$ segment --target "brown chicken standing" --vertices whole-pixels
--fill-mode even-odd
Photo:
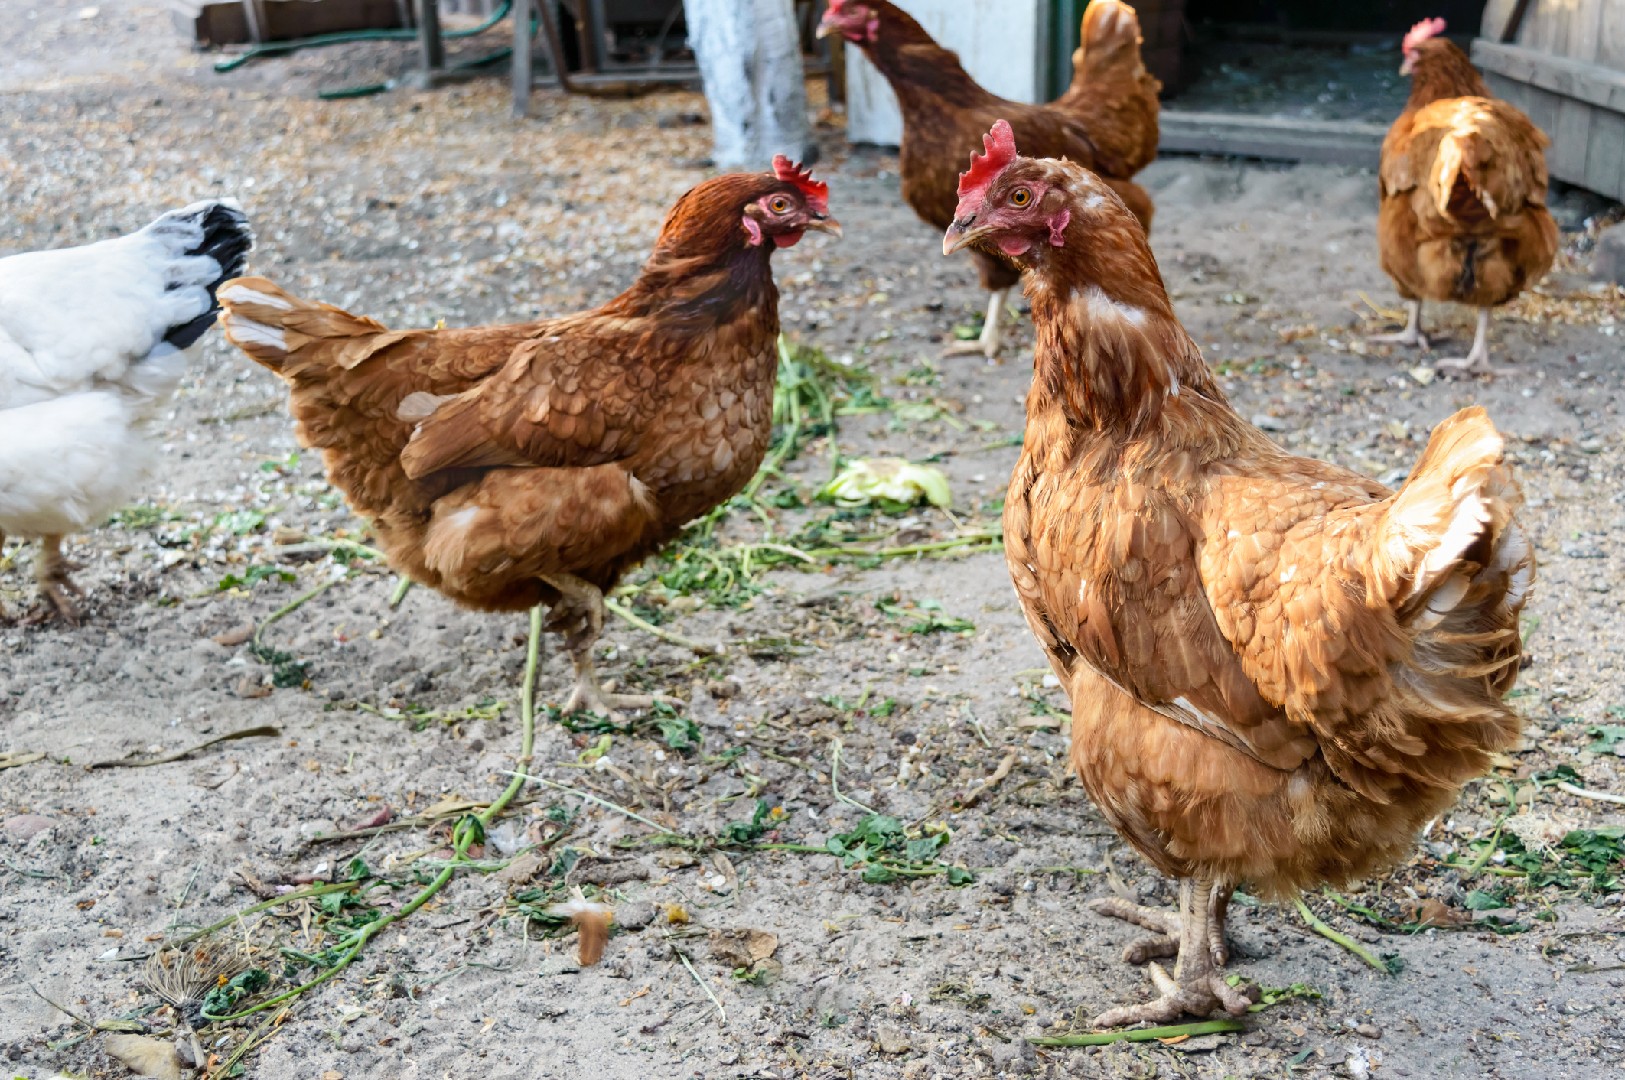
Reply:
[[[1111,899],[1093,907],[1158,932],[1124,954],[1131,961],[1178,955],[1174,976],[1152,967],[1160,998],[1100,1015],[1103,1026],[1247,1009],[1248,996],[1224,982],[1226,907],[1238,883],[1272,899],[1363,876],[1405,858],[1421,825],[1453,804],[1462,786],[1516,739],[1520,719],[1501,703],[1520,666],[1518,615],[1534,577],[1531,549],[1514,520],[1520,494],[1502,456],[1502,441],[1481,409],[1467,408],[1442,422],[1399,492],[1337,467],[1286,453],[1234,411],[1174,313],[1142,230],[1108,186],[1077,164],[1017,157],[1009,126],[998,125],[961,183],[962,198],[944,250],[979,244],[1022,263],[1038,336],[1024,447],[1008,491],[1003,523],[1008,564],[1026,617],[1073,702],[1072,759],[1088,793],[1114,827],[1158,869],[1182,881],[1175,915]]]
[[[1402,74],[1412,75],[1412,89],[1406,107],[1385,136],[1381,155],[1378,236],[1382,265],[1406,300],[1407,324],[1403,331],[1373,339],[1427,348],[1420,324],[1423,299],[1471,304],[1479,308],[1474,340],[1466,357],[1436,361],[1442,366],[1491,371],[1487,340],[1491,308],[1512,300],[1548,272],[1557,250],[1558,228],[1545,206],[1548,178],[1545,149],[1550,140],[1517,108],[1492,96],[1465,54],[1443,36],[1444,19],[1419,22],[1404,38]]]
[[[1154,209],[1149,194],[1128,179],[1156,155],[1159,83],[1140,64],[1140,30],[1133,8],[1113,0],[1095,0],[1085,13],[1073,81],[1064,97],[1046,105],[1029,105],[1000,98],[979,86],[964,69],[955,53],[941,47],[911,16],[886,0],[831,0],[819,29],[820,36],[838,34],[857,45],[889,82],[897,97],[904,122],[899,161],[903,198],[926,223],[941,229],[953,222],[958,173],[965,158],[994,120],[1007,117],[1022,145],[1041,156],[1066,157],[1102,174],[1148,230]],[[980,339],[948,347],[947,354],[977,353],[996,358],[1001,344],[1001,323],[1007,292],[1019,282],[1020,272],[996,254],[972,251],[982,284],[992,295]]]
[[[263,278],[239,278],[220,289],[227,339],[287,381],[301,442],[323,451],[330,478],[357,512],[369,519],[394,568],[469,608],[501,612],[550,605],[549,629],[564,632],[577,676],[568,706],[605,712],[651,705],[651,697],[607,693],[595,677],[592,650],[604,620],[604,596],[625,572],[676,535],[684,525],[738,493],[759,467],[769,443],[779,324],[770,253],[796,243],[808,229],[840,234],[827,209],[827,187],[781,156],[772,173],[721,176],[689,190],[674,206],[637,281],[621,295],[592,311],[534,323],[459,329],[393,331],[370,319],[291,296]]]

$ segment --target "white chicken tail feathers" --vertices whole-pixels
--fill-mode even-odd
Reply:
[[[1503,442],[1482,408],[1474,407],[1458,412],[1437,426],[1413,472],[1388,506],[1375,554],[1377,580],[1384,584],[1401,624],[1441,645],[1481,647],[1485,674],[1513,665],[1508,680],[1517,668],[1516,617],[1526,598],[1535,573],[1531,547],[1514,519],[1522,496],[1503,458]],[[1457,674],[1467,674],[1456,660]]]
[[[391,331],[373,319],[355,315],[336,307],[295,297],[263,277],[245,277],[226,282],[219,288],[218,299],[224,310],[222,327],[227,339],[259,363],[288,379],[323,369],[350,369],[386,346],[410,335],[412,331]]]
[[[165,291],[171,294],[191,293],[198,299],[191,315],[169,326],[151,356],[160,359],[174,352],[184,352],[198,341],[215,322],[220,309],[215,294],[221,283],[242,273],[255,239],[247,217],[234,199],[201,201],[165,214],[141,230],[141,235],[161,249]]]

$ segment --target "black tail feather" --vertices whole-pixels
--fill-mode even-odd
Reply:
[[[214,324],[221,308],[214,299],[217,289],[226,281],[242,275],[255,239],[245,214],[237,207],[223,203],[214,203],[208,210],[202,222],[204,237],[201,244],[189,250],[187,254],[207,256],[221,266],[223,272],[206,287],[212,302],[209,311],[184,323],[171,327],[163,339],[176,349],[184,350],[198,341]]]

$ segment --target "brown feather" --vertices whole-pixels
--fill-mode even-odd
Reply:
[[[1519,498],[1496,433],[1481,409],[1467,409],[1442,423],[1399,492],[1323,462],[1290,456],[1235,413],[1172,310],[1142,230],[1098,178],[1071,163],[1017,159],[983,197],[993,207],[1016,185],[1064,190],[1070,217],[1061,245],[1035,244],[1022,258],[1038,338],[1024,445],[1004,506],[1007,559],[1020,603],[1073,701],[1073,761],[1088,793],[1123,836],[1164,872],[1200,880],[1246,881],[1267,897],[1360,876],[1402,859],[1422,823],[1444,810],[1517,734],[1519,719],[1500,702],[1515,676],[1519,652],[1517,617],[1534,574],[1530,549],[1514,521]]]
[[[263,278],[238,279],[221,288],[227,338],[286,380],[301,442],[323,452],[330,477],[357,513],[370,520],[394,568],[472,608],[514,611],[557,599],[541,577],[568,573],[605,589],[694,518],[740,491],[759,465],[769,443],[778,328],[777,297],[768,259],[774,243],[754,244],[741,222],[747,207],[770,194],[803,198],[796,182],[770,174],[722,176],[697,186],[676,203],[638,280],[621,295],[593,311],[535,323],[462,329],[393,331],[374,320],[292,296]]]
[[[1455,301],[1485,307],[1504,304],[1538,281],[1553,264],[1559,231],[1545,204],[1548,177],[1545,150],[1550,140],[1518,109],[1493,97],[1461,50],[1445,39],[1432,38],[1418,45],[1410,99],[1384,139],[1381,156],[1378,237],[1382,265],[1406,298]]]
[[[1077,64],[1073,84],[1062,98],[1050,104],[1031,105],[1004,99],[985,90],[966,73],[956,54],[940,46],[911,16],[886,0],[861,0],[880,20],[875,40],[859,45],[896,92],[904,121],[899,164],[904,199],[925,222],[943,230],[953,221],[959,175],[995,120],[1004,119],[1012,125],[1017,145],[1029,156],[1066,158],[1104,175],[1148,231],[1154,210],[1148,193],[1129,179],[1155,155],[1158,83],[1139,64],[1139,24],[1125,4],[1128,18],[1096,19],[1092,43],[1090,17],[1101,1],[1092,4],[1083,24],[1087,48],[1096,52]],[[984,252],[973,252],[983,285],[990,289],[1010,288],[1020,279],[1007,260]]]

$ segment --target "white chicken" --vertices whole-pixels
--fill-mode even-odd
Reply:
[[[185,372],[188,356],[217,317],[216,288],[241,272],[254,240],[245,215],[234,200],[209,200],[170,212],[134,234],[74,248],[20,254],[0,259],[0,550],[7,535],[43,541],[35,572],[43,604],[38,615],[77,623],[80,614],[68,594],[82,595],[60,550],[63,536],[93,527],[130,497],[150,465],[154,450],[143,435],[142,424],[175,388]]]

